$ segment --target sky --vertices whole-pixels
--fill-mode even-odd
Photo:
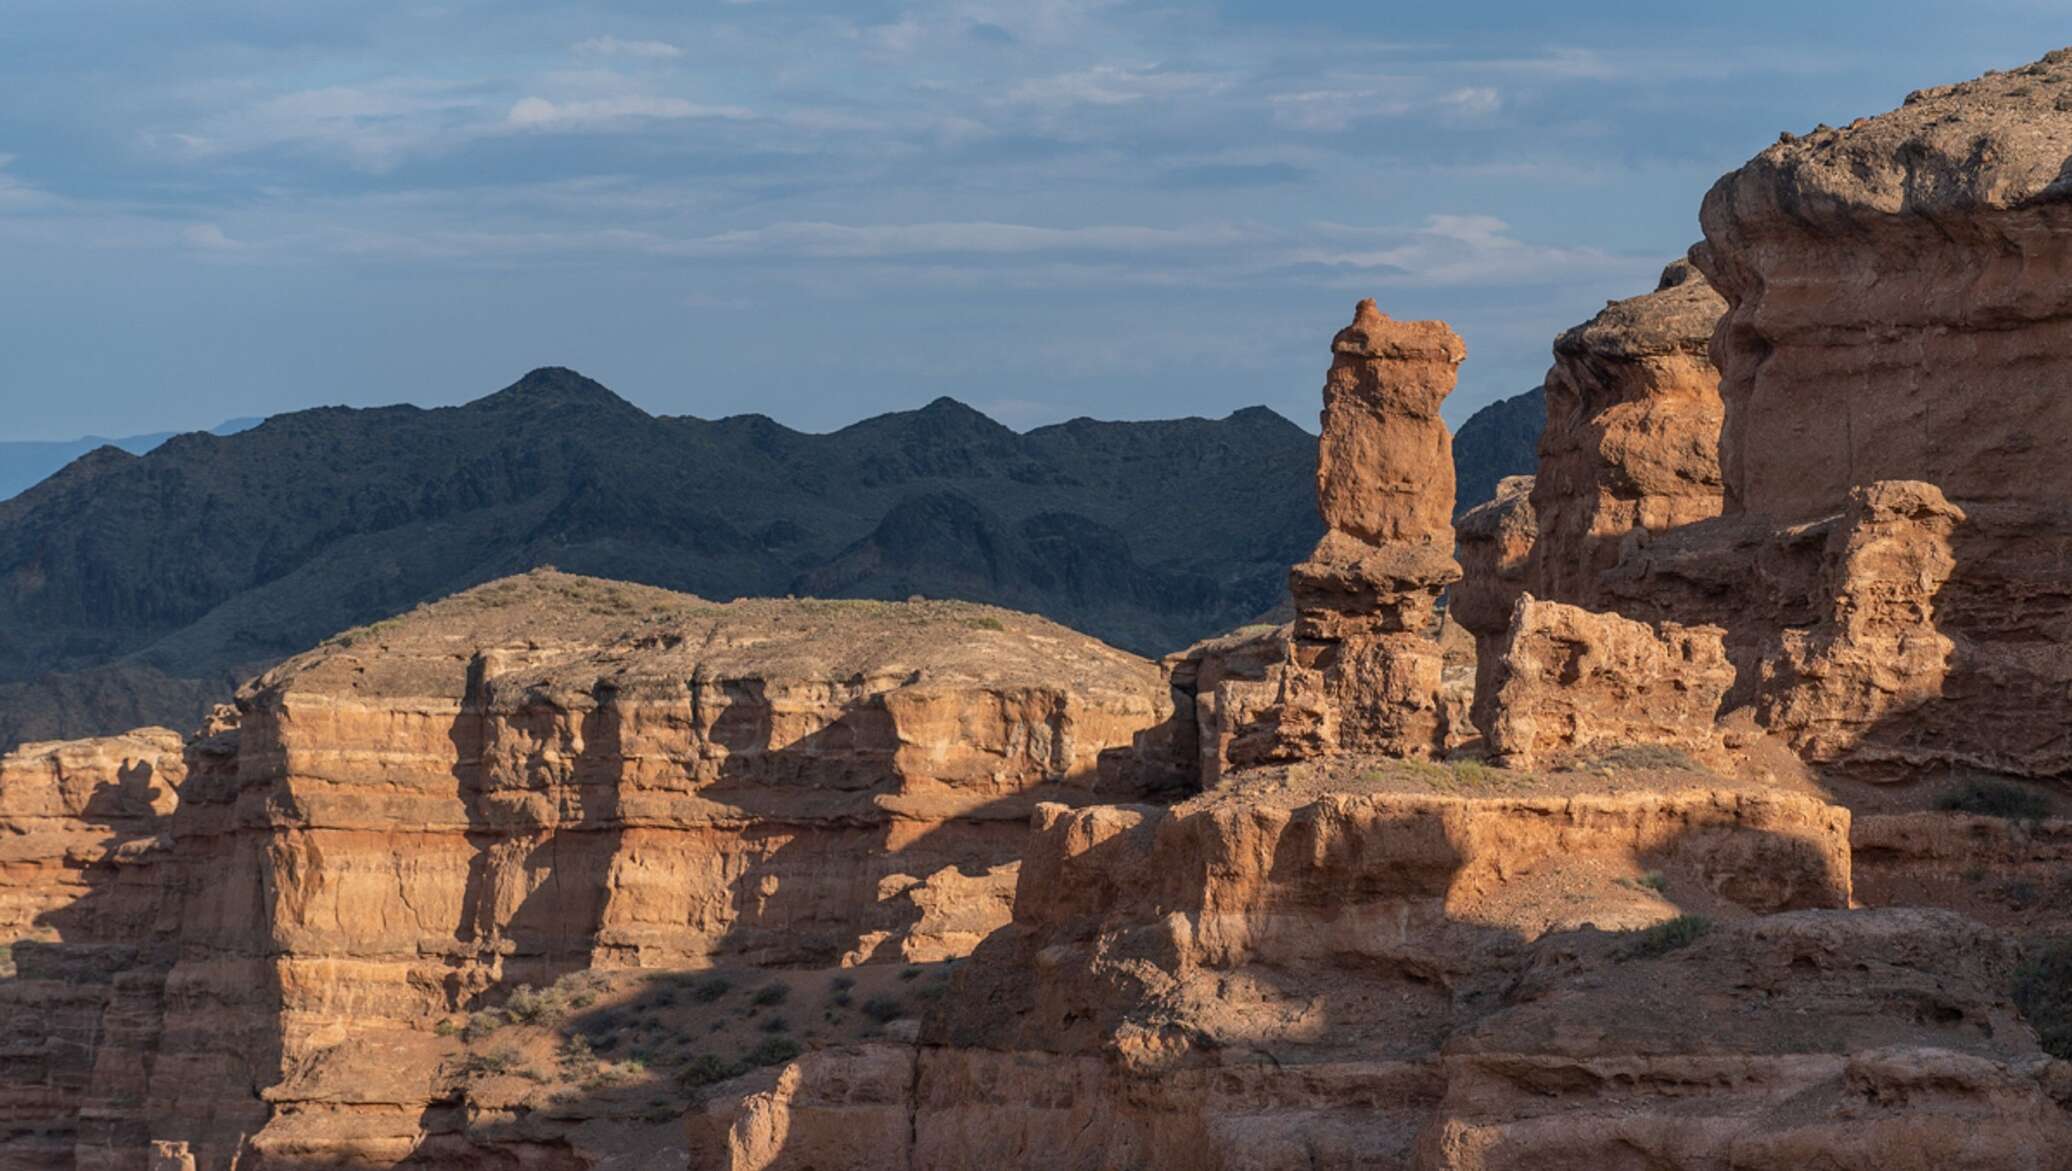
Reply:
[[[2062,0],[1677,3],[1270,2],[1142,4],[1076,0],[650,0],[635,3],[6,0],[0,22],[0,440],[172,430],[318,405],[455,404],[497,390],[537,365],[571,365],[656,414],[763,414],[810,431],[952,395],[1019,429],[1072,418],[1214,417],[1261,403],[1313,428],[1330,337],[1364,295],[1397,318],[1444,317],[1470,349],[1449,418],[1539,383],[1553,336],[1615,298],[1641,293],[1694,239],[1704,190],[1778,136],[1893,108],[1912,89],[2022,64],[2072,39]]]

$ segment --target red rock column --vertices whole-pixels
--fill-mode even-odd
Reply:
[[[1336,335],[1324,392],[1318,480],[1319,505],[1328,530],[1308,560],[1292,569],[1291,588],[1297,612],[1292,664],[1277,713],[1283,756],[1298,757],[1342,750],[1424,758],[1441,750],[1446,730],[1440,702],[1442,655],[1434,634],[1437,599],[1461,574],[1453,558],[1451,438],[1438,410],[1453,388],[1466,347],[1444,322],[1393,322],[1369,300],[1359,303],[1353,323]]]

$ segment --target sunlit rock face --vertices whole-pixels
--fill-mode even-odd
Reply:
[[[1332,340],[1333,361],[1325,382],[1317,495],[1327,534],[1290,576],[1296,615],[1291,669],[1273,719],[1279,724],[1283,760],[1345,751],[1421,757],[1441,752],[1447,741],[1442,652],[1434,636],[1439,597],[1461,575],[1453,556],[1453,477],[1449,434],[1438,412],[1467,353],[1461,340],[1442,322],[1398,322],[1362,300],[1351,323]]]

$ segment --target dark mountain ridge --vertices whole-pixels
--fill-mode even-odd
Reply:
[[[1041,613],[1140,653],[1157,654],[1245,622],[1280,602],[1288,568],[1320,534],[1313,496],[1315,437],[1263,407],[1212,419],[1122,423],[1078,419],[1020,434],[949,398],[819,435],[794,431],[765,417],[654,417],[572,370],[546,367],[491,395],[457,407],[320,408],[279,415],[237,435],[183,434],[140,456],[103,447],[0,506],[0,743],[192,719],[242,677],[331,634],[496,577],[541,565],[662,586],[720,600],[752,595],[969,598]]]

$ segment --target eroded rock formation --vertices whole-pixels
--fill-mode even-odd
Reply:
[[[2050,1062],[2040,1062],[2004,991],[2018,957],[2002,935],[1942,911],[1851,912],[1846,816],[1810,796],[1720,792],[1546,801],[1339,792],[1317,800],[1256,789],[1204,797],[1177,808],[1046,809],[1020,878],[1016,920],[968,960],[918,1050],[878,1049],[803,1063],[710,1098],[693,1128],[718,1167],[984,1167],[1043,1161],[1064,1166],[1371,1167],[1448,1171],[1615,1166],[1638,1157],[1660,1167],[2047,1167],[2041,1152],[2069,1135]],[[1720,925],[1673,946],[1636,927],[1651,920],[1649,891],[1721,917]],[[1654,866],[1651,889],[1621,877]],[[856,1141],[835,1152],[832,1131]]]
[[[1531,586],[1534,595],[1591,609],[1605,608],[1598,578],[1616,562],[1626,533],[1669,529],[1719,514],[1723,497],[1717,455],[1722,414],[1716,372],[1706,350],[1725,303],[1688,261],[1668,265],[1655,292],[1610,304],[1589,321],[1565,332],[1554,343],[1554,363],[1546,379],[1547,428],[1542,432],[1539,469],[1530,492],[1538,545]]]
[[[1520,476],[1501,480],[1493,498],[1466,512],[1456,521],[1456,557],[1463,574],[1447,596],[1447,615],[1474,637],[1476,668],[1473,696],[1472,724],[1477,728],[1488,729],[1493,714],[1501,649],[1517,602],[1529,587],[1536,522],[1530,495],[1534,478]]]
[[[1353,322],[1332,340],[1333,362],[1325,383],[1317,483],[1319,504],[1327,531],[1307,560],[1292,569],[1290,581],[1296,612],[1292,666],[1271,719],[1279,727],[1280,757],[1292,759],[1338,751],[1424,757],[1444,749],[1447,730],[1442,708],[1443,655],[1434,637],[1439,595],[1460,576],[1452,555],[1453,475],[1447,431],[1438,411],[1467,352],[1459,338],[1441,322],[1400,322],[1389,319],[1370,301],[1359,302]]]
[[[1717,710],[1735,678],[1718,627],[1651,626],[1647,624],[1525,596],[1519,599],[1497,663],[1489,745],[1494,755],[1512,768],[1531,769],[1554,760],[1583,759],[1619,749],[1644,746],[1671,748],[1701,760],[1717,758],[1722,747]]]
[[[2020,70],[1912,94],[1900,110],[1780,142],[1714,185],[1700,212],[1706,239],[1691,255],[1729,302],[1712,344],[1726,411],[1720,456],[1728,513],[1779,531],[1853,511],[1852,494],[1883,481],[1920,481],[1948,498],[1950,565],[1908,624],[1925,632],[1906,649],[1920,668],[1937,638],[1950,641],[1947,667],[1897,684],[1898,664],[1826,658],[1820,698],[1772,698],[1768,709],[1791,724],[1821,723],[1800,737],[1821,760],[1966,764],[2037,776],[2072,772],[2072,664],[2049,648],[2072,641],[2072,579],[2062,569],[2072,555],[2072,472],[2053,441],[2072,432],[2072,297],[2058,275],[2072,260],[2072,64],[2061,52]],[[1923,591],[1923,581],[1839,583],[1814,572],[1813,619],[1830,627],[1862,621],[1866,593]],[[1807,648],[1798,639],[1774,651],[1773,679],[1803,694]],[[1890,694],[1895,685],[1921,693],[1844,701],[1836,692]],[[1915,568],[1854,561],[1858,575]],[[1895,702],[1907,727],[1886,727]],[[1819,565],[1819,541],[1800,545]]]
[[[1173,705],[1156,667],[1039,619],[962,603],[702,602],[683,594],[539,572],[481,587],[391,623],[346,634],[265,674],[241,694],[237,724],[184,749],[170,733],[38,748],[0,765],[0,812],[18,832],[0,871],[0,913],[27,967],[0,986],[22,1024],[19,1094],[45,1103],[54,1165],[130,1166],[152,1142],[186,1143],[200,1166],[382,1165],[412,1154],[464,1163],[490,1148],[563,1167],[584,1111],[553,1124],[522,1101],[462,1100],[437,1022],[576,971],[935,961],[965,952],[1006,921],[1031,809],[1041,800],[1136,799],[1162,780],[1140,763],[1161,761]]]

